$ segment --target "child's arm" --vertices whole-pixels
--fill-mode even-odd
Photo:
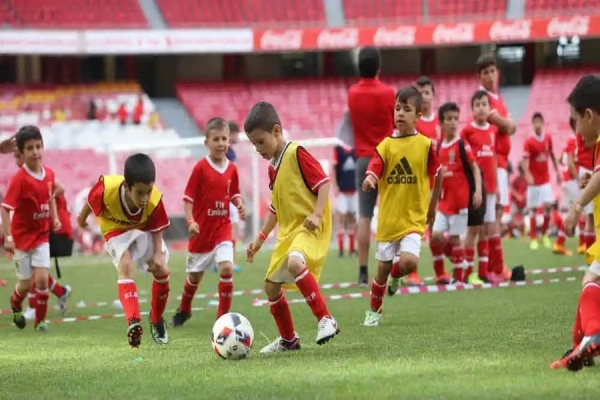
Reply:
[[[488,117],[488,122],[496,126],[499,130],[501,134],[506,134],[513,135],[516,131],[516,124],[509,118],[502,117],[496,110],[493,110]]]
[[[11,238],[10,225],[10,215],[9,211],[5,207],[1,207],[2,225],[2,230],[5,241],[10,241],[12,242]]]
[[[92,210],[87,202],[83,205],[83,206],[78,215],[77,220],[79,226],[83,229],[87,228],[87,220],[90,215],[91,215],[92,211]]]
[[[325,206],[329,197],[329,192],[331,188],[330,182],[326,182],[320,186],[317,192],[317,198],[313,214],[321,218],[324,212]]]
[[[578,172],[575,163],[575,158],[574,153],[571,152],[567,153],[567,166],[572,177],[577,180],[578,178]]]
[[[365,178],[362,184],[362,190],[366,192],[376,189],[377,185],[377,182],[383,174],[384,168],[384,163],[383,158],[377,150],[375,154],[371,159],[368,165]]]
[[[54,191],[53,196],[56,197],[63,195],[65,193],[65,189],[64,188],[59,182],[55,182],[54,187]]]
[[[261,229],[261,233],[265,236],[265,240],[268,237],[275,228],[277,224],[277,217],[276,213],[271,210],[270,209],[267,218],[264,223],[262,228]]]
[[[576,208],[583,208],[593,200],[597,196],[600,194],[600,173],[597,172],[600,171],[600,167],[596,167],[593,176],[589,180],[586,186],[582,191],[575,203]]]
[[[475,195],[477,195],[480,199],[482,195],[482,181],[481,172],[476,162],[472,161],[470,166],[474,177],[475,185]]]
[[[52,197],[50,201],[50,215],[53,226],[53,230],[57,231],[61,229],[58,213],[56,199],[55,197]]]

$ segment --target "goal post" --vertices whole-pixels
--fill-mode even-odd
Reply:
[[[126,156],[138,152],[148,153],[157,162],[157,182],[167,181],[172,182],[177,182],[177,188],[184,188],[190,173],[196,161],[207,153],[204,143],[204,136],[198,137],[164,140],[138,144],[124,143],[113,143],[107,150],[109,170],[111,174],[121,174],[123,167],[123,162]],[[261,216],[264,212],[264,204],[270,200],[267,171],[268,161],[262,159],[248,140],[244,135],[240,135],[240,142],[234,146],[237,156],[237,164],[240,181],[240,187],[248,208],[248,219],[249,225],[245,231],[253,238],[257,236],[261,226]],[[344,143],[336,137],[297,140],[293,141],[309,150],[321,164],[329,175],[334,146]],[[180,189],[181,193],[169,193],[168,199],[170,203],[179,200],[182,204],[183,190]],[[179,205],[167,204],[167,209],[180,210]],[[164,196],[169,188],[160,187]],[[172,217],[176,216],[182,212],[176,211]],[[173,164],[172,160],[178,160],[179,164]],[[169,163],[162,163],[166,159]]]

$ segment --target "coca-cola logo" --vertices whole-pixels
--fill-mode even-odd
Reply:
[[[490,29],[489,34],[490,39],[494,41],[523,40],[529,39],[531,35],[531,20],[514,20],[516,21],[508,22],[498,21],[494,22]]]
[[[433,42],[437,44],[454,43],[469,43],[474,41],[474,24],[470,23],[460,23],[448,26],[443,24],[437,25],[433,33]]]
[[[319,49],[352,48],[357,46],[359,41],[358,38],[358,30],[354,28],[347,28],[349,29],[331,30],[322,30],[317,37],[317,46]]]
[[[302,48],[302,40],[303,34],[302,30],[295,30],[273,31],[269,30],[262,33],[260,40],[260,48],[264,50],[297,50]]]
[[[386,47],[406,46],[410,46],[415,43],[416,27],[412,26],[401,26],[403,27],[392,28],[380,27],[375,33],[373,41],[375,46]]]
[[[547,33],[549,37],[559,37],[564,36],[568,37],[575,36],[585,36],[589,33],[590,18],[587,16],[574,16],[565,20],[558,17],[553,18],[549,23],[547,29]]]

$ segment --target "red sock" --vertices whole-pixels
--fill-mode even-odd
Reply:
[[[581,218],[578,225],[579,229],[579,246],[583,246],[586,245],[586,235],[585,226],[586,222],[584,218]]]
[[[489,263],[489,269],[496,274],[500,274],[503,272],[504,266],[502,243],[500,235],[494,235],[489,238],[488,243],[488,252],[490,256]]]
[[[196,292],[198,288],[198,284],[194,284],[190,283],[190,277],[188,276],[185,282],[181,300],[179,307],[179,311],[186,313],[191,314],[192,302],[194,298]]]
[[[355,234],[353,231],[348,233],[349,248],[349,252],[350,254],[354,254],[356,250],[355,247]]]
[[[341,230],[337,232],[338,248],[340,255],[344,254],[344,242],[345,238],[344,231]]]
[[[537,237],[537,224],[536,217],[538,217],[534,214],[535,215],[530,216],[530,238],[531,240],[535,240]]]
[[[488,240],[481,240],[477,243],[478,265],[478,275],[480,279],[487,279],[488,269],[489,255]]]
[[[17,309],[18,310],[22,310],[22,304],[25,298],[28,294],[28,292],[23,293],[19,293],[17,287],[15,287],[11,299],[11,308]]]
[[[57,281],[50,275],[48,275],[48,287],[51,293],[58,298],[61,298],[66,293],[66,289]]]
[[[453,277],[456,281],[463,282],[464,280],[464,271],[465,251],[462,246],[458,245],[458,246],[453,247],[451,258],[453,265]]]
[[[444,245],[442,249],[443,253],[444,256],[449,259],[452,257],[453,249],[453,245],[449,242],[451,241],[447,240]]]
[[[217,318],[229,312],[231,308],[233,293],[233,278],[232,274],[221,274],[220,279],[218,285],[218,289],[219,301],[217,313]]]
[[[118,286],[119,298],[124,311],[127,323],[131,323],[132,320],[141,321],[141,315],[138,296],[138,292],[137,287],[134,281],[130,279],[126,279],[124,280],[118,280]]]
[[[42,290],[36,289],[36,304],[35,311],[36,309],[35,323],[46,320],[48,305],[49,291],[48,289]]]
[[[279,297],[272,301],[270,301],[270,310],[273,317],[276,323],[278,330],[279,334],[282,339],[290,341],[295,338],[295,330],[289,307],[287,300],[282,292]]]
[[[150,318],[152,323],[156,324],[160,322],[163,318],[164,313],[168,299],[170,290],[170,286],[169,282],[170,278],[170,275],[155,275],[152,285],[151,310]]]
[[[566,240],[566,236],[564,222],[562,218],[556,218],[555,223],[556,223],[557,231],[557,236],[556,245],[561,247],[564,246]]]
[[[582,331],[584,336],[589,336],[600,333],[600,286],[596,283],[589,283],[584,286],[580,296],[579,309],[579,314]]]
[[[596,238],[595,235],[595,233],[591,231],[588,231],[587,230],[585,239],[586,243],[586,248],[590,248],[594,243]]]
[[[330,316],[330,315],[325,302],[321,294],[319,286],[314,277],[306,267],[295,277],[295,282],[299,290],[303,296],[315,317],[316,317],[319,322],[322,318]]]
[[[383,301],[385,294],[387,286],[387,282],[382,283],[378,283],[376,279],[373,279],[371,287],[371,301],[370,306],[371,310],[377,312],[381,312]]]
[[[550,224],[550,216],[548,213],[544,212],[543,215],[543,222],[541,230],[542,235],[546,235],[548,229]]]
[[[467,264],[467,268],[464,274],[464,281],[468,280],[469,276],[473,273],[474,267],[475,249],[471,247],[465,247],[464,249],[465,255],[465,259]]]
[[[30,309],[35,309],[36,307],[36,294],[35,283],[33,279],[32,278],[30,289],[28,294],[27,295],[28,301],[28,305]]]
[[[579,303],[577,307],[575,319],[572,333],[573,349],[577,348],[581,342],[582,339],[584,335],[583,334],[583,330],[581,322],[580,312],[581,300],[581,294],[580,297]]]
[[[433,240],[430,240],[429,244],[433,260],[433,267],[436,277],[444,275],[445,273],[444,259],[442,247]]]

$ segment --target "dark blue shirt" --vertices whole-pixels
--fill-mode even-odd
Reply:
[[[232,147],[230,146],[227,151],[226,154],[227,159],[235,163],[236,161],[236,154]]]
[[[335,169],[336,179],[338,187],[341,192],[351,192],[356,191],[355,170],[356,159],[354,150],[340,146],[335,146],[335,158],[336,162]]]

